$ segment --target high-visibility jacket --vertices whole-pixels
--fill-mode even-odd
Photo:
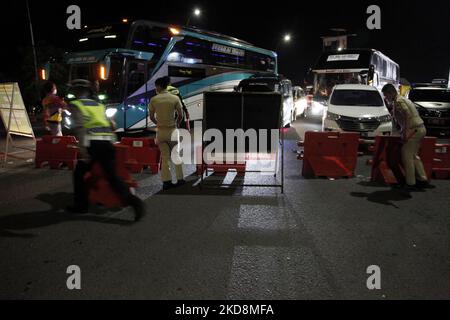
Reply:
[[[83,142],[89,145],[88,141],[95,140],[105,140],[113,142],[115,140],[115,136],[112,130],[110,122],[106,116],[106,107],[102,104],[94,100],[87,99],[73,100],[71,104],[79,110],[82,117],[82,125],[86,132],[84,138]]]

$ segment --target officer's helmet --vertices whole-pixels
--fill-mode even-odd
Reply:
[[[69,83],[69,92],[68,96],[73,100],[80,99],[97,99],[96,92],[96,91],[94,87],[90,81],[82,79],[76,79],[78,80],[74,80]]]

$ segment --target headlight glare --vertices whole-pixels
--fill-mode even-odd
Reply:
[[[112,118],[116,115],[117,111],[117,109],[115,108],[108,108],[106,111],[106,115],[108,118]]]

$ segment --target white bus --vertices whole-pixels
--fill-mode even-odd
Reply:
[[[328,52],[322,54],[315,65],[312,70],[314,77],[314,96],[316,101],[323,101],[328,99],[334,87],[339,84],[365,84],[375,86],[380,92],[384,85],[390,83],[398,88],[400,81],[400,69],[398,64],[379,51],[372,49],[349,49],[345,50]]]

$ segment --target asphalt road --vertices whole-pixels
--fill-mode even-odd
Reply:
[[[160,179],[147,173],[135,176],[140,185],[138,193],[148,206],[148,214],[140,223],[133,223],[130,208],[110,213],[96,208],[92,214],[77,216],[64,213],[63,209],[71,200],[71,172],[64,170],[35,169],[28,163],[2,168],[0,176],[0,299],[274,299],[450,299],[450,197],[450,181],[434,181],[435,189],[422,193],[414,193],[411,198],[387,187],[368,183],[370,170],[365,164],[367,157],[360,157],[356,178],[338,180],[316,179],[308,180],[301,177],[301,163],[292,151],[305,130],[319,129],[318,123],[298,121],[289,132],[286,147],[286,186],[284,195],[277,189],[239,188],[203,189],[193,186],[197,180],[193,166],[186,166],[189,184],[176,191],[160,192]],[[74,264],[81,268],[81,290],[67,290],[67,267]],[[366,271],[372,264],[381,268],[381,290],[368,290],[366,283],[369,276]],[[245,180],[258,183],[273,182],[271,176],[248,175]]]

